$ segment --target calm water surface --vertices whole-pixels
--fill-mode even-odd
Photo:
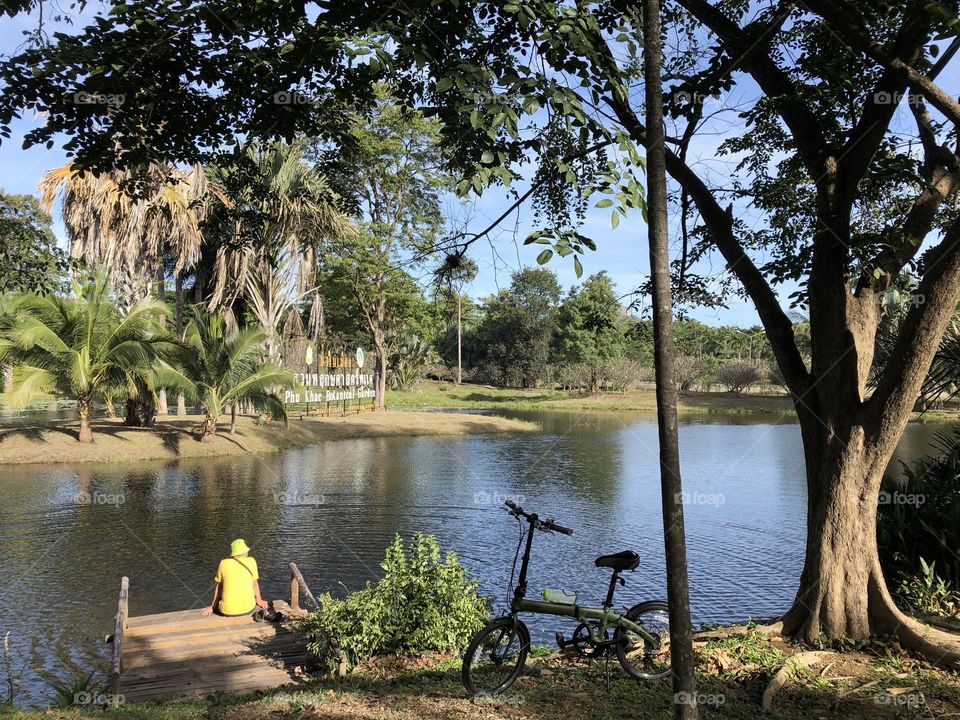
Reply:
[[[288,595],[287,562],[296,561],[315,592],[342,592],[377,578],[383,550],[396,533],[433,532],[481,581],[481,590],[502,605],[516,541],[516,523],[497,508],[505,495],[576,530],[572,537],[538,536],[530,578],[531,588],[559,587],[579,592],[581,600],[600,601],[609,574],[592,566],[597,554],[635,549],[643,561],[617,597],[624,604],[665,596],[656,427],[653,419],[626,414],[517,412],[503,413],[540,422],[542,433],[454,438],[391,438],[335,441],[265,457],[134,465],[8,468],[0,471],[0,636],[8,632],[22,704],[42,703],[53,694],[46,682],[102,667],[110,649],[101,640],[111,629],[121,575],[130,576],[132,615],[204,606],[209,603],[215,566],[233,537],[245,537],[259,562],[265,598]],[[776,615],[790,606],[802,564],[805,510],[805,485],[798,427],[783,419],[735,424],[703,417],[689,419],[680,427],[694,622],[725,622]],[[901,459],[925,452],[937,426],[911,425],[900,446]],[[540,641],[548,641],[559,627],[549,621],[531,624]],[[106,504],[78,504],[77,495],[91,497]]]

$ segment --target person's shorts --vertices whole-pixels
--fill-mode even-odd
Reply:
[[[256,605],[250,610],[245,612],[233,614],[228,614],[222,613],[218,608],[215,612],[215,614],[224,617],[237,617],[248,616],[253,614],[259,609]]]

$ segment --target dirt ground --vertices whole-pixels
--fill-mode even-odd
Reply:
[[[325,417],[291,415],[287,427],[281,422],[258,423],[254,418],[240,417],[236,435],[229,435],[229,417],[222,423],[213,442],[199,443],[200,416],[164,417],[158,419],[154,428],[128,428],[118,419],[98,419],[93,422],[94,442],[88,445],[77,442],[78,426],[76,421],[27,424],[13,423],[0,426],[0,464],[79,462],[126,462],[187,457],[205,457],[262,453],[327,440],[368,437],[520,432],[536,429],[537,425],[489,415],[390,411],[379,413],[366,411],[357,415]]]

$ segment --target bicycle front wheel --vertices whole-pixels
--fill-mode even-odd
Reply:
[[[524,623],[518,619],[509,616],[496,619],[487,624],[470,642],[464,656],[462,668],[462,681],[471,697],[495,696],[504,692],[514,683],[521,673],[527,657],[530,645],[530,634]]]
[[[617,628],[615,635],[618,659],[624,670],[632,677],[638,680],[653,680],[666,677],[671,674],[670,655],[670,634],[668,604],[663,601],[648,601],[635,606],[626,613],[626,618],[642,628],[644,632],[640,633],[621,627]]]

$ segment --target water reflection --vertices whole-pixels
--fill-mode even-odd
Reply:
[[[541,422],[543,432],[513,436],[344,440],[262,457],[114,466],[4,468],[0,509],[1,634],[8,630],[23,676],[25,699],[39,703],[51,693],[40,678],[91,667],[107,652],[100,640],[109,631],[121,575],[131,577],[131,612],[140,614],[203,606],[209,602],[216,563],[233,537],[245,537],[260,563],[264,596],[283,597],[288,591],[285,563],[295,559],[316,592],[352,590],[377,577],[383,550],[395,533],[434,532],[481,580],[483,592],[503,601],[516,539],[514,522],[497,507],[506,495],[575,529],[575,535],[538,538],[529,582],[535,590],[548,586],[577,590],[585,601],[600,600],[608,575],[591,562],[599,554],[631,548],[640,552],[643,562],[619,597],[625,603],[665,595],[656,424],[650,419],[623,413],[504,413]],[[681,433],[693,610],[695,622],[723,622],[782,613],[792,600],[803,554],[805,495],[799,429],[782,418],[719,423],[710,415],[684,418]],[[901,452],[922,452],[936,428],[911,425]],[[538,640],[549,641],[555,626],[534,622]]]

